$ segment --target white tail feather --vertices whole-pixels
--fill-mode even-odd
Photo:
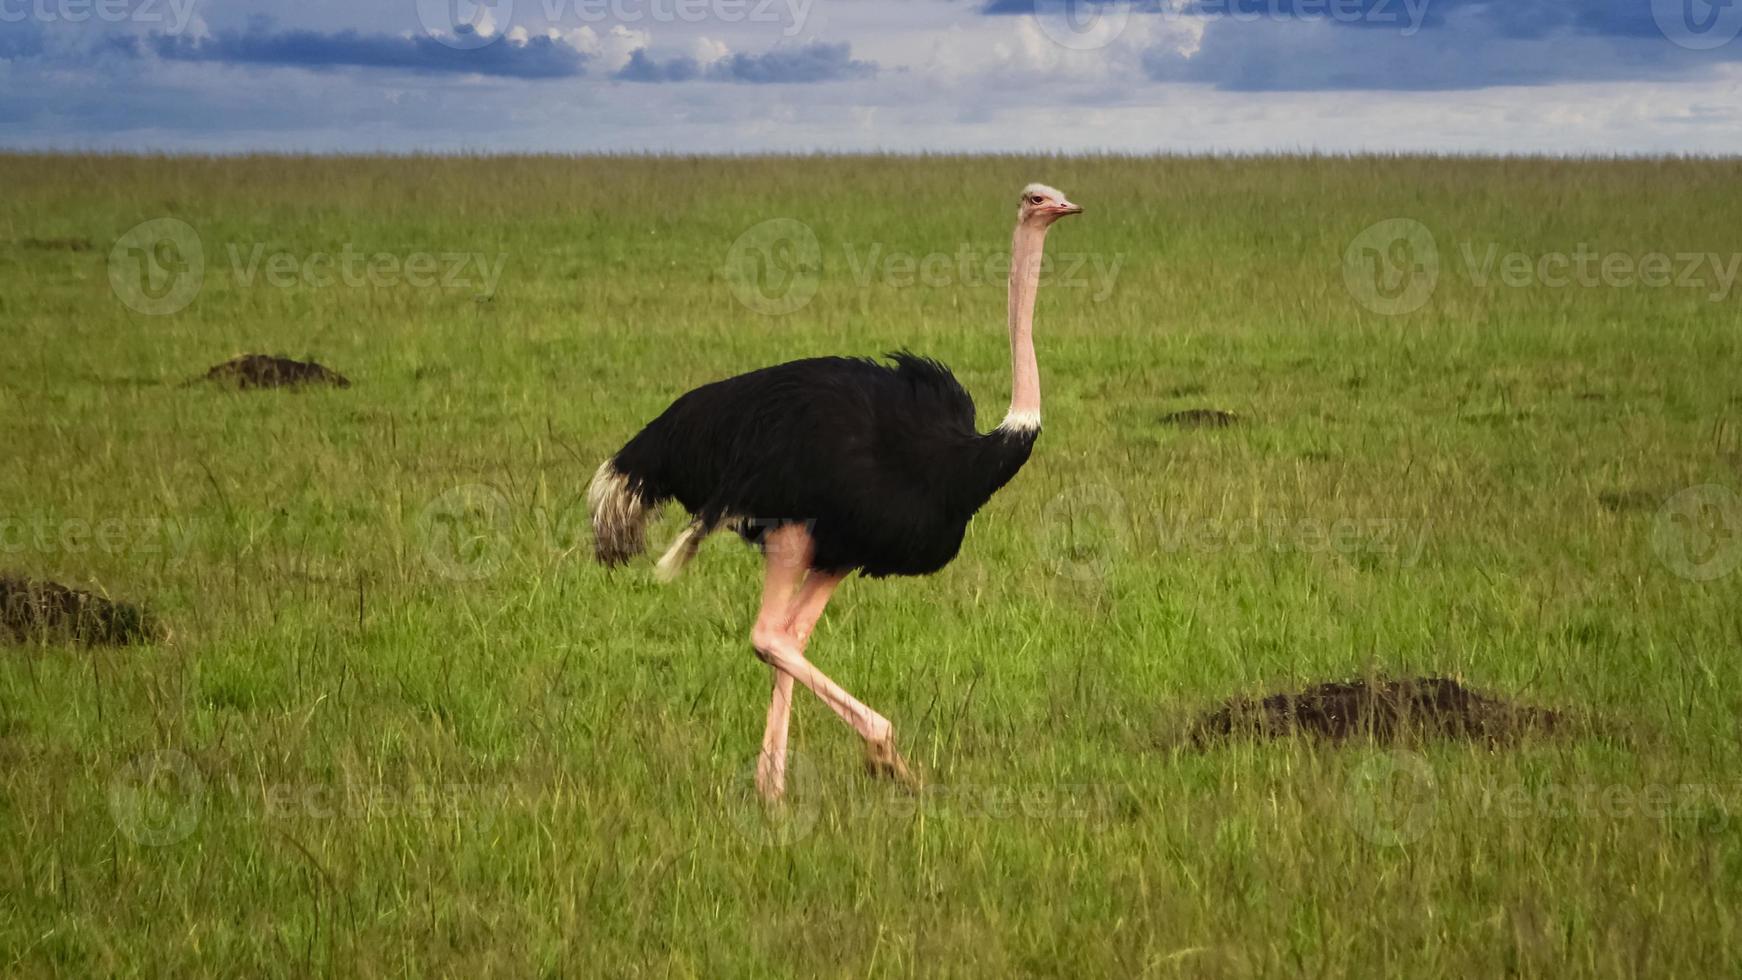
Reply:
[[[651,514],[649,509],[626,475],[616,469],[612,460],[608,460],[597,469],[588,491],[588,499],[595,538],[595,553],[598,560],[605,565],[619,565],[645,549],[644,528]]]
[[[708,532],[699,521],[693,521],[682,530],[656,564],[655,578],[662,583],[669,583],[675,580],[684,568],[695,556]]]

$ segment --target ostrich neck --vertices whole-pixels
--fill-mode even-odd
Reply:
[[[1019,221],[1014,231],[1008,292],[1008,322],[1011,348],[1013,387],[1009,410],[1000,429],[1030,431],[1039,429],[1041,421],[1039,374],[1032,336],[1033,318],[1046,230],[1044,227],[1031,226]]]

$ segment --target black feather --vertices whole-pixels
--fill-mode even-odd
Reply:
[[[891,354],[888,365],[869,359],[826,357],[793,361],[704,385],[681,396],[618,452],[612,461],[648,505],[674,498],[709,529],[731,521],[750,542],[786,523],[806,524],[816,545],[812,567],[837,573],[857,569],[872,577],[936,572],[956,556],[970,518],[1028,460],[1037,431],[976,432],[974,401],[943,364],[902,351]]]

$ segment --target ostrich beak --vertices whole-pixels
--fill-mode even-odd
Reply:
[[[1065,215],[1071,215],[1083,213],[1083,208],[1073,203],[1067,201],[1057,206],[1058,214]]]

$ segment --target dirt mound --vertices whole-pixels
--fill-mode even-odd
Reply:
[[[1550,733],[1567,727],[1566,716],[1546,709],[1515,704],[1474,691],[1449,678],[1431,677],[1322,683],[1297,693],[1278,693],[1260,699],[1234,698],[1198,720],[1190,730],[1191,745],[1201,749],[1231,738],[1272,739],[1294,736],[1321,738],[1335,742],[1358,738],[1390,743],[1425,738],[1446,738],[1502,744],[1531,733]]]
[[[1237,423],[1241,420],[1235,413],[1218,409],[1196,408],[1169,413],[1161,417],[1162,424],[1185,428],[1227,427]]]
[[[12,576],[0,576],[0,641],[17,643],[74,641],[94,645],[121,645],[156,642],[165,636],[162,627],[141,608],[50,582],[34,581]]]
[[[348,388],[352,384],[347,378],[317,363],[299,361],[282,357],[254,354],[245,354],[213,367],[205,375],[190,382],[210,381],[233,385],[242,389],[297,387],[314,384]]]

